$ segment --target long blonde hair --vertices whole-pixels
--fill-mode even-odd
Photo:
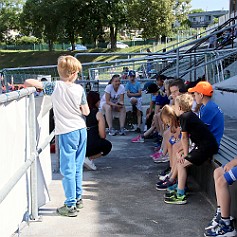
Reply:
[[[162,109],[160,115],[161,119],[164,124],[168,122],[166,121],[169,120],[170,122],[170,129],[171,133],[175,133],[177,129],[179,126],[178,118],[177,117],[173,108],[174,107],[168,106],[170,105],[165,105]]]
[[[74,57],[70,55],[64,55],[66,56],[61,56],[58,58],[58,62],[57,67],[59,75],[62,80],[64,79],[68,79],[71,75],[82,70],[82,66],[80,62]]]

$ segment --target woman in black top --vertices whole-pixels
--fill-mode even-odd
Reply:
[[[94,91],[90,91],[87,96],[87,99],[90,110],[90,114],[86,117],[87,133],[87,145],[86,156],[84,164],[85,167],[91,170],[96,170],[96,166],[94,164],[92,160],[106,155],[111,151],[112,147],[112,146],[111,142],[105,139],[106,138],[105,125],[105,121],[103,115],[98,109],[100,102],[100,98],[99,93]]]

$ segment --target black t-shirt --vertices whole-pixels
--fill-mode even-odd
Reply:
[[[215,137],[213,135],[205,124],[200,120],[196,114],[191,111],[189,111],[182,114],[179,119],[180,119],[180,124],[182,132],[187,132],[190,136],[191,141],[197,146],[199,147],[203,147],[216,146],[217,144]]]
[[[98,128],[98,121],[96,117],[96,115],[98,111],[97,109],[92,109],[91,108],[90,113],[87,117],[86,115],[87,134],[87,143],[90,142],[95,141],[100,138]]]

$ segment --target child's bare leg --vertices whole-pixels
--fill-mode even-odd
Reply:
[[[231,199],[230,197],[229,186],[225,178],[224,177],[224,171],[222,167],[218,167],[214,172],[215,189],[216,191],[217,205],[221,207],[221,216],[226,218],[230,216],[230,205]]]
[[[154,126],[150,126],[152,127],[143,134],[145,138],[146,137],[148,136],[154,131],[155,127]]]
[[[179,194],[183,195],[184,193],[184,191],[187,179],[187,167],[191,165],[192,165],[192,163],[186,160],[185,160],[183,164],[177,163],[178,175],[178,192]],[[180,190],[180,193],[179,192]]]

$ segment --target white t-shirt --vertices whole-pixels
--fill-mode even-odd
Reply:
[[[80,108],[81,105],[87,104],[87,102],[84,90],[82,86],[74,83],[72,84],[67,84],[62,81],[55,82],[48,82],[44,83],[44,92],[47,94],[51,94],[52,101],[55,121],[55,135],[64,134],[80,129],[81,129],[86,127],[85,118]]]
[[[108,93],[109,95],[110,93],[110,101],[113,103],[117,103],[119,100],[121,94],[125,94],[125,87],[122,85],[120,85],[117,91],[115,91],[113,86],[114,85],[110,84],[108,85],[107,85],[104,91],[105,91],[105,93],[103,96],[102,96],[100,104],[100,108],[102,108],[102,107],[106,102],[105,94]]]

